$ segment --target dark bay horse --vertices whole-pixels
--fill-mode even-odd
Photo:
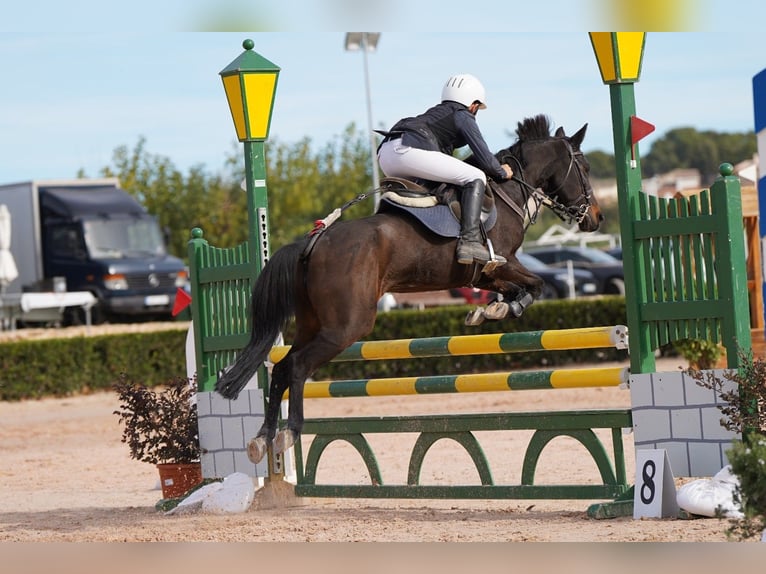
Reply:
[[[339,221],[326,228],[307,256],[303,254],[309,238],[281,247],[265,265],[254,286],[252,297],[252,337],[231,368],[222,374],[215,387],[224,398],[235,398],[267,357],[278,336],[295,316],[296,334],[290,352],[273,367],[265,422],[248,446],[249,457],[256,463],[265,455],[268,443],[273,441],[274,453],[283,452],[297,440],[303,427],[303,390],[306,379],[345,348],[372,332],[376,317],[378,299],[385,293],[430,291],[470,285],[502,294],[502,298],[483,311],[488,319],[499,319],[509,313],[517,317],[540,294],[543,281],[521,265],[514,254],[523,242],[530,201],[550,207],[565,220],[576,221],[581,231],[597,231],[602,218],[589,182],[589,166],[580,148],[588,124],[569,138],[560,127],[552,137],[548,117],[541,115],[519,122],[516,131],[519,141],[495,154],[501,162],[510,164],[515,177],[495,186],[497,221],[488,234],[496,251],[508,259],[507,263],[488,271],[455,262],[456,239],[439,237],[405,214],[382,212],[358,220]],[[277,434],[279,405],[287,388],[290,396],[286,428]]]

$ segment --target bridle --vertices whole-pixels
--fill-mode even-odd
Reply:
[[[561,139],[567,146],[569,157],[569,162],[566,172],[559,185],[553,191],[545,192],[539,188],[531,185],[525,180],[523,166],[519,158],[509,150],[502,156],[501,163],[511,159],[518,168],[510,179],[520,185],[524,196],[525,213],[520,212],[517,205],[511,201],[504,193],[498,193],[502,200],[524,219],[528,219],[527,227],[536,221],[541,206],[543,205],[549,208],[563,221],[570,225],[574,222],[579,225],[585,218],[592,204],[593,192],[591,187],[587,184],[577,157],[584,157],[583,152],[574,150],[567,140]],[[559,194],[573,170],[573,166],[579,181],[581,191],[579,195],[571,205],[566,205],[560,201]],[[528,201],[531,197],[535,203],[535,214],[529,212]]]

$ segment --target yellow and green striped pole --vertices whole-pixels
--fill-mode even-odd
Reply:
[[[550,350],[572,350],[594,348],[627,348],[627,327],[620,325],[614,326],[493,334],[453,336],[361,342],[354,343],[332,360],[335,362],[361,360],[404,359],[409,358],[507,353]],[[290,346],[274,347],[269,355],[268,360],[273,363],[279,362],[289,352]]]
[[[606,368],[545,370],[539,371],[503,372],[483,374],[446,375],[431,376],[307,382],[304,388],[304,398],[338,398],[407,395],[451,393],[507,391],[595,387],[616,387],[627,384],[629,375],[628,367],[604,367]]]

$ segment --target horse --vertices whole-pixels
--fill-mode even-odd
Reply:
[[[549,207],[563,219],[575,222],[583,233],[597,230],[603,219],[589,180],[589,163],[580,149],[588,124],[569,137],[560,126],[552,137],[549,117],[540,114],[517,123],[515,144],[494,154],[500,162],[511,165],[515,176],[492,186],[496,199],[496,222],[487,234],[495,251],[507,258],[507,263],[497,266],[462,265],[455,260],[456,239],[437,236],[408,215],[384,210],[363,218],[332,223],[317,238],[309,235],[276,251],[259,275],[252,290],[252,324],[250,340],[216,382],[215,390],[225,398],[235,399],[265,360],[280,334],[295,317],[295,338],[287,355],[273,367],[265,419],[256,436],[248,444],[248,457],[257,464],[265,455],[270,444],[277,455],[291,447],[300,436],[304,422],[303,391],[306,379],[340,352],[372,331],[376,319],[378,299],[386,292],[422,292],[470,285],[499,293],[498,299],[481,312],[487,319],[502,319],[510,313],[517,318],[540,294],[544,281],[521,265],[514,254],[521,245],[531,215],[534,220],[541,205]],[[288,388],[290,398],[286,426],[278,432],[279,404]]]

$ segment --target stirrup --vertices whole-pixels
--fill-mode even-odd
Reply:
[[[483,265],[482,270],[483,273],[489,273],[498,267],[507,263],[507,260],[503,257],[496,255],[491,240],[487,237],[487,246],[489,253],[490,257],[488,261]]]

